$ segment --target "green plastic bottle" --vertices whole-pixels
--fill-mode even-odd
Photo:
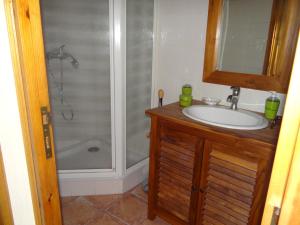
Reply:
[[[265,108],[265,118],[269,120],[274,120],[276,118],[280,103],[280,99],[278,97],[276,92],[272,92],[271,91],[272,95],[266,99]]]
[[[182,87],[182,93],[179,97],[180,106],[183,107],[187,107],[192,105],[192,86],[188,84],[187,84]]]

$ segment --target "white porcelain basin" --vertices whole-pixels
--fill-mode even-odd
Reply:
[[[268,121],[262,116],[258,114],[244,110],[240,109],[234,110],[221,106],[194,105],[183,109],[183,114],[190,118],[198,121],[204,123],[221,127],[234,129],[245,130],[253,130],[262,129],[268,126]]]

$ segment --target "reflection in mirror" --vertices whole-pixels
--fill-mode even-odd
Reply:
[[[208,16],[203,74],[202,78],[204,82],[249,88],[263,90],[271,90],[283,93],[287,92],[293,62],[300,24],[300,0],[209,0]]]
[[[267,43],[268,43],[269,35],[272,31],[270,27],[272,16],[272,10],[273,0],[224,0],[221,11],[220,32],[220,37],[218,45],[217,62],[217,69],[221,71],[227,71],[240,73],[255,74],[260,75],[264,74],[268,63],[268,55],[269,55]]]

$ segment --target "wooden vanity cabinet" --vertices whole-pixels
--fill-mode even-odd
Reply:
[[[272,136],[271,131],[265,131],[258,135],[258,139],[240,137],[231,133],[227,130],[218,131],[211,127],[193,121],[181,115],[181,109],[177,107],[180,112],[175,113],[171,112],[172,105],[165,108],[147,111],[151,118],[150,166],[149,173],[148,218],[153,220],[157,215],[170,223],[176,225],[204,225],[208,224],[225,225],[244,225],[248,224],[255,225],[260,223],[270,176],[274,154],[276,138]],[[250,132],[246,136],[255,134]]]

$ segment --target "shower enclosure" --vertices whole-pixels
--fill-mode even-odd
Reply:
[[[61,195],[100,194],[119,193],[125,191],[145,179],[147,174],[149,145],[147,135],[149,131],[149,121],[144,114],[144,110],[151,107],[151,97],[153,92],[152,77],[152,64],[154,12],[154,0],[41,0],[41,7],[49,89],[51,98],[56,156]]]

